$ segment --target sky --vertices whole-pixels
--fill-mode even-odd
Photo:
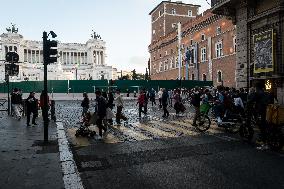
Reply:
[[[130,71],[135,69],[139,72],[144,73],[146,68],[149,57],[148,48],[151,38],[151,19],[148,13],[159,4],[162,0],[16,0],[10,1],[4,0],[0,0],[1,8],[0,33],[6,32],[5,28],[10,27],[13,22],[19,30],[19,33],[23,35],[26,40],[42,40],[42,31],[53,31],[57,34],[57,38],[60,42],[81,43],[85,43],[89,39],[93,30],[100,34],[103,40],[106,41],[107,55],[106,61],[108,65],[112,65],[120,70],[126,70]],[[205,0],[183,0],[184,3],[188,3],[201,5],[201,13],[210,7]]]

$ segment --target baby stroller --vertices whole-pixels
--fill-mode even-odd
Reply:
[[[95,133],[97,132],[90,130],[89,126],[96,123],[97,117],[97,116],[95,112],[87,112],[84,117],[83,120],[83,121],[80,126],[76,131],[75,135],[76,137],[80,136],[85,137],[93,137],[97,134]]]

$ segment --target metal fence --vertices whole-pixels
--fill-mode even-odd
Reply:
[[[106,80],[69,80],[71,81],[63,80],[56,81],[48,81],[48,89],[49,93],[81,93],[85,92],[90,93],[94,92],[96,89],[100,89],[105,90],[119,88],[123,92],[127,91],[131,92],[136,91],[137,93],[139,89],[150,89],[152,88],[156,90],[160,88],[164,88],[171,89],[182,87],[188,88],[192,88],[196,86],[212,86],[214,82],[210,81],[196,81],[162,80],[153,80],[149,81],[145,80],[116,80],[111,84]],[[32,91],[37,93],[41,93],[43,89],[43,81],[25,81],[21,82],[10,82],[10,89],[17,88],[21,89],[23,93],[28,93]],[[0,83],[0,93],[7,93],[7,87],[5,83]]]

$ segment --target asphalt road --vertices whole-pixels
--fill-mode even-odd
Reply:
[[[177,118],[173,114],[174,110],[171,110],[172,114],[169,119],[161,119],[162,112],[156,107],[152,108],[149,105],[148,116],[141,121],[137,120],[137,108],[134,101],[126,102],[124,113],[129,118],[129,122],[120,126],[116,125],[109,128],[109,134],[102,140],[98,140],[97,137],[93,138],[74,137],[74,133],[79,126],[79,116],[81,113],[80,102],[72,101],[61,101],[57,103],[57,117],[63,121],[70,141],[74,157],[85,188],[180,188],[284,188],[284,157],[283,153],[277,153],[269,150],[265,151],[260,151],[256,150],[255,146],[242,142],[238,136],[227,133],[223,130],[214,126],[206,133],[199,133],[195,128],[191,126],[192,114],[192,109],[187,106],[187,112],[182,116]],[[90,128],[96,130],[95,126]]]

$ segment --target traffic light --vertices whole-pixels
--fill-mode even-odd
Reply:
[[[6,62],[13,63],[17,63],[19,60],[19,55],[15,52],[8,52],[5,57],[6,61]]]
[[[57,41],[53,40],[46,40],[46,42],[44,44],[43,48],[44,52],[44,56],[45,64],[49,64],[57,62],[57,53],[58,55],[57,46]]]

